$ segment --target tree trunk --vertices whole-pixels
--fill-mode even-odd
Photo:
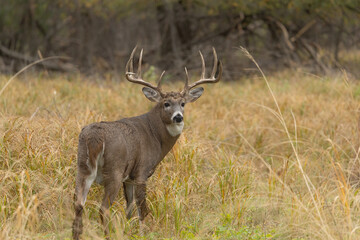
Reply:
[[[161,39],[161,44],[160,48],[161,60],[160,64],[165,67],[165,69],[175,66],[183,68],[181,67],[185,66],[183,61],[191,49],[191,43],[193,39],[193,35],[191,29],[191,17],[188,11],[186,3],[182,0],[176,2],[172,2],[167,0],[163,0],[158,2],[156,10],[157,12],[157,21],[158,21]]]
[[[334,52],[334,58],[338,63],[339,57],[339,52],[342,36],[342,34],[344,30],[344,18],[342,15],[340,25],[338,28],[337,34],[335,35]]]

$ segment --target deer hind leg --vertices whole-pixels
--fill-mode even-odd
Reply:
[[[89,154],[88,148],[81,144],[79,144],[79,148],[78,157],[80,163],[78,169],[78,173],[76,179],[75,196],[74,194],[75,205],[74,203],[75,211],[75,218],[73,224],[73,239],[78,240],[81,234],[83,229],[82,218],[83,210],[89,190],[97,175],[97,168],[99,159],[102,158],[104,146],[100,153],[98,152],[96,157],[94,160],[91,154]],[[86,151],[82,150],[86,148]]]
[[[145,234],[144,233],[144,229],[145,225],[144,224],[144,220],[148,213],[148,209],[146,203],[146,183],[142,182],[141,183],[137,183],[135,187],[135,199],[137,207],[139,220],[140,234],[141,235]]]
[[[134,208],[134,191],[135,189],[134,184],[129,181],[125,181],[123,184],[124,189],[124,193],[127,205],[126,210],[126,215],[127,219],[129,219],[133,216],[132,215]]]
[[[74,240],[78,240],[80,236],[82,233],[83,227],[82,220],[83,208],[83,204],[81,204],[82,193],[84,188],[84,179],[80,178],[78,173],[76,184],[76,185],[74,197],[75,218],[73,222],[72,229],[73,238]]]
[[[91,185],[95,178],[93,175],[94,170],[89,173],[91,174],[85,175],[80,174],[82,173],[78,173],[76,183],[76,188],[74,197],[75,199],[75,205],[74,203],[75,211],[75,218],[73,224],[73,238],[78,240],[82,232],[83,227],[82,220],[82,216],[83,210],[88,192]]]
[[[106,239],[109,239],[109,208],[113,203],[120,189],[122,181],[122,177],[120,177],[121,175],[115,172],[112,174],[103,174],[105,175],[104,184],[105,190],[104,195],[100,209],[100,215],[101,221],[103,225]]]
[[[79,171],[76,181],[75,193],[74,197],[75,203],[74,205],[75,209],[75,218],[73,224],[73,238],[75,239],[79,239],[80,234],[81,236],[83,226],[82,221],[82,215],[84,206],[86,201],[87,195],[92,184],[96,177],[96,169],[91,169],[90,167],[89,171],[83,172]]]

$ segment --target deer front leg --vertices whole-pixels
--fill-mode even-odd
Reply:
[[[135,199],[137,207],[139,220],[140,234],[141,235],[145,234],[144,233],[144,220],[148,213],[148,209],[146,203],[146,183],[144,182],[139,182],[141,183],[137,183],[135,187]]]

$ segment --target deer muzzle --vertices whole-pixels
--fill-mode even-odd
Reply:
[[[172,118],[174,119],[172,119],[174,123],[181,123],[183,120],[183,116],[179,113],[178,113]]]

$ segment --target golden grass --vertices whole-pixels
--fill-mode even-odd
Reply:
[[[347,79],[346,75],[330,78],[321,78],[297,71],[274,74],[266,81],[260,77],[239,81],[206,86],[204,94],[196,103],[187,105],[185,116],[185,130],[177,144],[164,160],[149,181],[148,203],[152,212],[146,219],[148,230],[144,239],[360,239],[360,200],[358,189],[360,176],[358,114],[360,94],[360,85]],[[111,120],[142,114],[150,109],[153,105],[142,96],[140,87],[126,82],[119,83],[105,80],[95,82],[87,81],[78,76],[50,76],[41,75],[27,75],[13,81],[0,96],[0,239],[71,239],[71,226],[74,214],[72,203],[76,170],[77,137],[82,127],[94,121]],[[103,187],[94,185],[90,191],[84,216],[84,239],[99,239],[103,237],[98,215],[98,209]],[[112,209],[112,238],[137,239],[137,221],[125,221],[124,200],[121,192]],[[0,75],[0,89],[5,85],[10,77]],[[181,88],[181,83],[164,86],[169,89]]]

